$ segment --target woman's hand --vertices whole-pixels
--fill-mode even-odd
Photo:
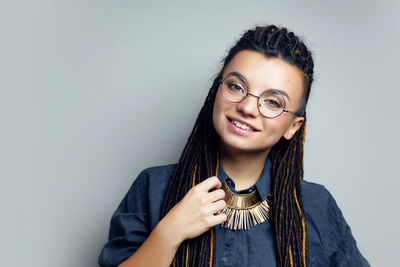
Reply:
[[[226,206],[224,199],[225,193],[221,188],[221,183],[217,176],[212,176],[190,189],[183,199],[174,206],[160,222],[165,230],[170,232],[175,239],[180,243],[187,239],[190,239],[198,236],[205,232],[214,226],[222,223],[226,221],[226,214],[220,213]]]
[[[179,203],[174,206],[158,224],[146,240],[134,254],[118,266],[170,266],[177,249],[184,240],[196,237],[203,233],[212,227],[226,221],[226,215],[218,212],[225,208],[226,204],[224,200],[225,192],[221,189],[221,183],[217,177],[214,176],[209,178],[192,188],[190,190]]]

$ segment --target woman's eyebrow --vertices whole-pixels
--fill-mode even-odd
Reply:
[[[279,93],[283,96],[288,99],[289,103],[290,102],[290,98],[287,93],[283,90],[277,89],[271,89],[267,91],[274,91]]]
[[[247,81],[244,77],[243,75],[236,71],[234,71],[229,73],[228,72],[227,77],[230,76],[236,76],[243,82],[248,86],[248,82]]]

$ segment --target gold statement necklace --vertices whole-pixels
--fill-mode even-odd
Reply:
[[[227,215],[227,219],[224,224],[225,228],[232,230],[242,230],[240,229],[248,230],[252,227],[262,223],[269,219],[269,213],[270,207],[268,203],[268,198],[270,198],[270,194],[263,202],[256,189],[250,193],[246,194],[239,194],[232,192],[225,180],[221,188],[225,191],[225,201],[227,205],[222,212]]]
[[[227,215],[227,220],[223,224],[227,229],[234,230],[242,230],[240,229],[248,230],[252,227],[262,223],[269,219],[269,215],[270,207],[268,203],[268,199],[272,197],[269,193],[267,197],[263,202],[257,190],[252,191],[251,193],[245,194],[239,194],[232,192],[225,180],[221,188],[225,191],[225,197],[224,199],[227,205],[221,212]],[[219,157],[217,153],[216,171],[215,176],[218,176],[219,168]],[[193,182],[194,185],[194,179]]]

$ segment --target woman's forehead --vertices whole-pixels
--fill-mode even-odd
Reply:
[[[292,97],[296,98],[297,96],[301,97],[304,90],[304,75],[298,68],[277,57],[267,57],[261,53],[247,50],[243,50],[236,54],[224,69],[222,79],[233,73],[240,74],[247,83],[250,90],[264,91],[270,89],[276,89],[283,90]]]

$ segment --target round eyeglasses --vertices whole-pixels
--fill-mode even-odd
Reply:
[[[286,103],[284,97],[279,91],[271,89],[264,92],[259,96],[253,94],[248,91],[248,87],[246,82],[241,76],[234,74],[230,74],[224,79],[219,81],[220,85],[221,92],[224,98],[229,102],[233,103],[237,103],[242,101],[249,95],[253,96],[259,99],[257,105],[260,113],[264,116],[268,118],[274,118],[279,116],[284,112],[290,113],[299,116],[303,116],[297,112],[286,110],[285,107]]]

